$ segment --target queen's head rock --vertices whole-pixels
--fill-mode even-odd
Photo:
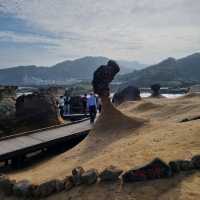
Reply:
[[[120,71],[120,68],[118,64],[114,61],[113,60],[109,60],[107,64],[105,65],[100,66],[94,73],[92,84],[93,86],[94,93],[98,94],[102,99],[107,98],[109,98],[110,92],[110,90],[109,85],[114,78],[116,74]]]

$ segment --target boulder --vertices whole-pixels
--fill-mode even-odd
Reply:
[[[136,169],[132,169],[124,173],[122,178],[124,182],[130,182],[145,181],[154,179],[167,178],[172,176],[171,168],[163,161],[158,158],[156,158],[151,162],[143,167]]]
[[[114,166],[110,166],[106,168],[101,172],[99,176],[101,181],[115,181],[119,179],[119,177],[123,172],[124,171]]]
[[[34,185],[33,185],[27,180],[23,180],[21,181],[20,181],[14,184],[13,189],[13,194],[20,197],[31,197],[33,195]]]
[[[81,177],[82,175],[85,171],[82,167],[77,167],[73,169],[72,172],[72,178],[75,185],[81,185],[82,183]]]
[[[81,175],[81,180],[83,184],[90,185],[96,183],[98,179],[98,171],[95,169],[91,169],[85,172]]]
[[[16,182],[11,180],[6,176],[5,175],[1,175],[0,178],[0,191],[6,195],[9,196],[13,194],[13,187]]]
[[[114,77],[120,70],[119,66],[118,65],[115,61],[111,60],[109,60],[107,64],[108,65],[103,65],[101,66],[94,72],[92,84],[93,86],[94,93],[98,94],[101,98],[106,97],[108,98],[110,93],[109,84],[114,78]]]
[[[58,110],[58,107],[56,103],[56,99],[51,95],[43,93],[39,93],[35,92],[35,93],[29,95],[23,96],[25,95],[21,96],[17,99],[16,106],[16,117],[19,124],[25,127],[28,127],[30,130],[60,124],[61,122]]]
[[[192,161],[194,168],[199,169],[200,169],[200,155],[197,155],[193,157],[192,160]]]
[[[34,196],[38,198],[39,197],[46,197],[52,194],[57,191],[56,184],[57,180],[50,180],[50,181],[43,183],[36,188],[34,192]]]
[[[140,95],[140,91],[139,88],[138,88],[134,86],[129,86],[115,93],[112,100],[115,105],[118,105],[126,101],[134,101],[139,100],[141,99]]]

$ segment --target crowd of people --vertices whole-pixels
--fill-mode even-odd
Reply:
[[[101,103],[101,99],[98,96],[91,92],[88,96],[88,94],[84,94],[83,96],[79,96],[80,100],[77,106],[78,106],[82,109],[79,109],[79,113],[76,113],[77,114],[83,114],[88,115],[89,113],[91,123],[95,123],[94,122],[98,111],[100,114],[102,105]],[[74,113],[72,113],[72,100],[73,98],[69,96],[61,96],[58,102],[58,104],[61,116],[67,116],[65,115],[76,114]]]

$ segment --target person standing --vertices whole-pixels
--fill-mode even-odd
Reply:
[[[97,101],[96,97],[94,93],[90,93],[90,95],[88,99],[87,100],[87,105],[89,110],[90,118],[90,122],[93,123],[94,123],[95,117],[96,119],[97,107]]]
[[[68,96],[65,98],[65,110],[64,108],[65,114],[69,115],[67,114],[70,114],[70,106],[71,100],[70,102],[71,98],[72,97]]]

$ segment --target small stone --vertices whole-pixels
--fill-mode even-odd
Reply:
[[[81,167],[77,167],[72,170],[72,174],[73,176],[78,175],[80,175],[84,173],[86,171]]]
[[[81,167],[77,167],[72,170],[72,175],[74,176],[72,176],[74,184],[77,185],[81,185],[82,181],[81,183],[81,175],[85,172],[83,168]]]
[[[4,193],[4,194],[8,196],[12,195],[13,191],[13,187],[16,182],[11,180],[8,179],[10,178],[6,177],[8,176],[2,175],[0,177],[0,191]]]
[[[56,180],[56,191],[59,192],[63,191],[65,188],[65,182],[62,180]]]
[[[37,187],[37,188],[34,193],[36,195],[34,196],[41,197],[46,197],[54,193],[55,191],[56,193],[56,180],[53,180],[43,183]]]
[[[103,181],[114,181],[118,180],[120,175],[122,174],[123,170],[120,169],[114,166],[109,166],[109,167],[105,169],[101,172],[99,176],[102,182]]]
[[[192,161],[194,168],[199,169],[200,169],[200,155],[197,155],[193,157],[192,160]]]
[[[180,169],[179,163],[178,163],[175,161],[171,161],[170,160],[169,165],[173,174],[180,173],[181,170]]]
[[[65,190],[68,191],[72,189],[75,185],[73,181],[73,177],[71,176],[69,176],[65,178],[64,182],[65,186]]]
[[[32,196],[33,188],[34,188],[32,184],[27,180],[24,180],[20,181],[15,184],[14,183],[13,190],[14,195],[19,196],[26,197],[30,197]]]
[[[169,164],[173,173],[179,173],[181,171],[188,171],[194,169],[194,166],[192,162],[187,160],[177,160],[175,161],[171,161]]]
[[[81,179],[82,183],[88,185],[90,185],[96,183],[98,179],[98,171],[95,169],[91,169],[87,171],[82,174]]]
[[[171,169],[165,162],[158,158],[156,158],[151,162],[143,167],[137,169],[133,169],[126,172],[122,177],[124,182],[130,182],[143,181],[156,179],[165,178],[171,177],[172,175]]]
[[[187,171],[195,169],[194,168],[193,163],[192,162],[187,160],[185,160],[181,161],[180,165],[181,163],[180,169],[183,171]]]

